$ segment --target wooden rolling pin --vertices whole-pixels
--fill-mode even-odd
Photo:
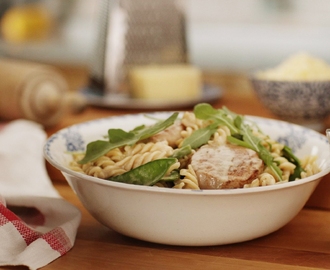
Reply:
[[[39,123],[45,126],[51,126],[56,124],[66,112],[73,108],[77,109],[78,105],[83,107],[84,103],[82,96],[73,94],[69,91],[67,82],[59,72],[54,68],[48,65],[18,60],[4,58],[0,58],[0,119],[7,120],[12,120],[21,118],[31,120]]]

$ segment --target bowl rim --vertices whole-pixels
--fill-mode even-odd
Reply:
[[[322,84],[327,85],[325,84],[330,84],[330,79],[326,80],[283,80],[264,78],[266,79],[260,78],[259,79],[256,73],[259,71],[254,71],[256,72],[252,72],[247,75],[248,79],[253,82],[254,81],[267,82],[272,83],[274,82],[279,83],[298,84],[302,84],[302,83],[307,85],[316,84]]]
[[[255,193],[278,190],[285,188],[290,188],[317,180],[330,173],[330,148],[329,151],[329,157],[326,161],[325,168],[321,171],[311,176],[293,181],[278,183],[273,185],[244,188],[230,189],[215,189],[217,190],[205,189],[200,190],[186,189],[162,188],[162,187],[138,185],[116,182],[91,176],[78,172],[72,170],[57,162],[48,155],[48,145],[60,134],[73,127],[92,123],[93,122],[111,119],[115,117],[123,117],[140,115],[145,113],[136,113],[104,117],[75,124],[69,126],[61,129],[50,136],[46,141],[43,148],[43,153],[46,160],[54,167],[63,173],[73,176],[79,179],[79,181],[88,181],[99,185],[108,186],[121,189],[139,191],[158,193],[162,193],[186,195],[199,195],[203,196],[208,195],[233,195]],[[308,130],[326,138],[326,136],[309,128],[303,127],[296,124],[281,120],[251,115],[244,115],[245,117],[263,120],[270,120],[276,122],[287,124]],[[148,113],[170,114],[172,111],[157,111]]]

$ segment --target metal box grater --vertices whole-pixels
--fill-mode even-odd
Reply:
[[[107,0],[102,0],[102,2],[99,19],[99,33],[97,45],[91,68],[91,88],[104,94],[127,91],[123,85],[125,85],[127,70],[133,65],[187,63],[187,56],[185,32],[185,19],[183,1],[171,0],[119,0],[115,1]]]

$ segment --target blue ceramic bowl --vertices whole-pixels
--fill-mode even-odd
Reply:
[[[330,114],[330,81],[287,81],[263,80],[255,77],[251,77],[251,82],[256,95],[264,106],[275,115],[284,120],[304,125],[319,130],[323,128],[323,122]]]

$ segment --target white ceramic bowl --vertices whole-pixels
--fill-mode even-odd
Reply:
[[[120,128],[129,130],[143,123],[153,123],[142,114],[106,118],[75,125],[60,131],[50,137],[44,147],[44,155],[49,162],[61,171],[74,191],[88,211],[102,224],[124,235],[143,240],[163,244],[193,246],[218,245],[245,241],[266,235],[277,230],[289,222],[302,208],[323,176],[330,171],[329,156],[329,147],[326,137],[310,129],[280,121],[254,117],[250,117],[271,137],[289,145],[298,157],[312,154],[318,156],[321,172],[313,176],[297,181],[269,186],[244,189],[220,190],[183,190],[142,186],[113,182],[95,178],[72,171],[68,167],[68,162],[72,159],[68,151],[83,150],[88,142],[103,138],[109,128]],[[152,114],[157,118],[165,118],[170,114],[165,112]]]

